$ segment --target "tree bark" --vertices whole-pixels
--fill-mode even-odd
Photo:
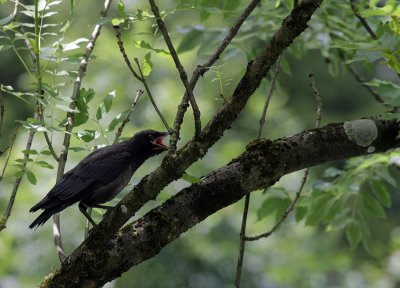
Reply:
[[[290,137],[278,139],[274,141],[263,139],[254,141],[248,145],[244,153],[226,165],[206,176],[202,181],[183,190],[160,206],[154,209],[138,220],[124,227],[113,238],[107,237],[101,246],[93,246],[93,241],[86,241],[63,263],[62,267],[47,277],[40,287],[100,287],[109,281],[113,280],[132,267],[158,254],[161,249],[173,241],[186,231],[212,214],[242,198],[246,193],[271,186],[283,176],[294,171],[335,160],[385,151],[389,149],[399,147],[400,141],[397,137],[399,133],[399,126],[397,122],[374,119],[364,119],[355,121],[328,125],[322,128],[309,130]],[[366,142],[360,140],[359,136],[363,138]]]

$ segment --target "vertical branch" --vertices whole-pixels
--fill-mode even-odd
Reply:
[[[74,111],[76,107],[77,102],[77,98],[79,94],[81,85],[90,57],[95,45],[96,41],[100,34],[102,24],[96,24],[90,38],[79,66],[77,78],[75,80],[72,95],[71,97],[72,101],[70,104],[70,112],[67,113],[67,123],[63,141],[61,153],[59,158],[59,162],[57,174],[57,181],[61,178],[64,173],[66,163],[68,155],[68,151],[70,143],[71,134],[73,126]],[[54,241],[56,246],[57,252],[61,262],[63,262],[66,258],[62,245],[60,228],[59,213],[53,215],[53,229]],[[103,8],[100,14],[102,18],[107,17],[107,12],[111,3],[111,0],[105,0]]]
[[[240,235],[239,252],[236,271],[235,284],[236,287],[240,287],[241,275],[243,264],[244,255],[245,247],[245,243],[247,238],[246,235],[246,230],[248,213],[250,201],[250,193],[247,193],[245,197],[244,209],[242,219]],[[260,138],[264,127],[266,114],[272,94],[278,75],[279,75],[280,63],[282,55],[280,55],[277,60],[275,66],[274,75],[270,82],[262,112],[260,118],[259,123],[259,127],[257,135],[257,138]]]
[[[159,10],[154,0],[149,0],[150,5],[153,13],[156,19],[157,24],[164,38],[166,44],[172,57],[176,67],[178,71],[182,82],[186,90],[186,92],[189,96],[189,100],[192,107],[194,117],[195,135],[195,140],[199,137],[201,130],[201,123],[200,118],[201,114],[193,93],[193,89],[190,84],[188,80],[187,73],[182,65],[175,49],[170,38],[167,30],[165,24],[160,15]],[[175,152],[176,150],[176,142],[178,141],[180,126],[176,125],[176,120],[173,127],[174,131],[171,137],[171,143],[174,145],[170,145],[170,151]],[[181,110],[181,105],[179,105],[178,112],[180,114],[184,113],[187,110]]]
[[[276,224],[268,231],[259,235],[252,237],[246,237],[246,241],[254,241],[258,240],[262,238],[267,238],[273,234],[280,226],[286,219],[289,214],[294,210],[295,206],[299,200],[303,189],[307,179],[309,172],[309,167],[304,172],[300,185],[299,189],[296,194],[295,197],[290,205]],[[320,127],[322,108],[322,104],[321,97],[316,84],[315,76],[312,74],[309,75],[310,78],[312,89],[314,93],[316,102],[316,118],[315,127],[318,128]]]

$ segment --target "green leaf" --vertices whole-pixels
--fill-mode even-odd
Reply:
[[[94,90],[90,88],[91,89],[85,90],[87,89],[81,89],[79,95],[78,93],[77,101],[76,105],[79,112],[74,114],[74,127],[76,127],[83,124],[87,122],[89,118],[88,105],[89,102],[94,98],[95,94]]]
[[[142,68],[143,75],[145,76],[149,76],[151,72],[153,67],[153,63],[151,61],[151,52],[150,52],[146,54],[145,57]]]
[[[300,222],[307,214],[308,210],[308,208],[303,206],[297,206],[296,204],[295,212],[295,216],[296,222]]]
[[[363,231],[362,226],[357,222],[353,221],[347,226],[346,231],[346,236],[353,249],[356,248],[363,238]]]
[[[312,204],[309,209],[306,221],[306,225],[312,225],[310,226],[316,225],[323,222],[328,214],[332,206],[335,202],[334,194],[327,192],[319,192],[323,194],[321,194],[316,197],[314,196],[310,196],[316,198],[312,199]]]
[[[229,17],[234,16],[237,9],[240,5],[241,4],[241,0],[227,0],[229,1],[224,1],[223,6],[224,14],[224,18],[228,18]]]
[[[125,16],[126,15],[125,11],[125,7],[123,1],[120,0],[117,5],[117,9],[119,14],[123,16]]]
[[[186,181],[193,184],[200,183],[201,181],[201,179],[189,174],[188,175],[185,171],[185,174],[184,172],[181,178]]]
[[[18,171],[13,175],[17,178],[21,178],[25,173],[25,170],[20,170]]]
[[[127,116],[130,111],[131,110],[127,110],[119,114],[113,119],[109,125],[108,130],[109,131],[113,131],[117,125],[123,121]]]
[[[362,203],[367,212],[379,219],[384,219],[386,218],[386,214],[382,206],[378,201],[372,194],[373,193],[364,192],[366,193],[361,193],[362,197]]]
[[[85,151],[88,150],[82,147],[70,147],[69,150],[76,152],[83,151]]]
[[[36,150],[31,149],[29,150],[23,150],[21,151],[25,154],[35,155],[38,154],[38,151]]]
[[[290,76],[291,74],[291,68],[289,63],[286,57],[281,57],[280,68],[281,66],[282,71],[283,71]]]
[[[100,135],[100,133],[98,131],[94,130],[83,130],[85,131],[81,131],[77,132],[77,136],[81,139],[86,142],[89,142],[93,140],[94,139],[98,138]]]
[[[148,42],[141,40],[139,41],[134,41],[134,43],[136,47],[150,50],[154,51],[156,53],[161,56],[169,56],[170,54],[169,52],[163,49],[157,49],[152,47]]]
[[[44,168],[50,169],[54,169],[54,167],[50,164],[45,161],[36,161],[38,162],[34,162],[34,164]]]
[[[125,19],[123,18],[113,18],[111,21],[112,25],[115,26],[120,26],[122,22],[123,24],[125,21]]]
[[[387,188],[382,181],[381,181],[370,179],[369,182],[370,185],[374,194],[374,195],[383,206],[387,208],[391,207],[392,202],[391,201],[391,196]]]
[[[342,173],[343,175],[343,171],[338,169],[334,167],[329,167],[324,171],[323,176],[324,177],[329,178],[333,178],[341,175]]]
[[[179,53],[183,53],[191,50],[198,46],[201,42],[203,38],[203,33],[204,33],[203,29],[195,28],[194,28],[184,36],[178,47],[177,52]]]
[[[97,110],[96,115],[96,119],[99,120],[105,116],[109,111],[111,108],[113,101],[115,97],[115,90],[111,91],[113,92],[108,93],[106,97],[104,99],[100,104],[99,108]]]
[[[268,216],[272,215],[276,218],[280,218],[292,202],[287,193],[283,188],[274,188],[273,190],[269,189],[266,194],[267,196],[260,208],[257,212],[257,219],[259,220]]]
[[[68,112],[78,112],[78,110],[74,109],[72,109],[68,106],[60,104],[56,104],[55,107],[63,111]]]
[[[26,170],[26,174],[28,179],[31,184],[36,185],[37,181],[36,177],[32,171],[28,170]]]
[[[25,159],[16,159],[15,162],[20,163],[26,163],[33,162],[33,160],[29,158]]]
[[[0,26],[6,25],[7,24],[11,21],[12,17],[10,14],[9,16],[8,16],[4,18],[0,19]],[[2,5],[2,1],[6,1],[5,2],[8,0],[3,0],[1,1],[0,2]]]

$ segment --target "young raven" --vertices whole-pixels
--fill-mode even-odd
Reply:
[[[42,225],[53,215],[78,202],[80,210],[94,226],[96,225],[87,212],[88,207],[108,208],[107,206],[99,205],[114,198],[128,183],[134,172],[149,158],[163,152],[169,148],[161,142],[168,133],[151,130],[144,130],[136,134],[128,140],[101,148],[91,153],[85,158],[75,167],[62,176],[62,177],[43,199],[29,210],[34,212],[40,209],[44,210],[32,223],[29,228],[33,228]]]

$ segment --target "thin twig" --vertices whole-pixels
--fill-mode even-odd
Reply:
[[[280,55],[277,60],[277,64],[276,62],[274,73],[275,72],[274,76],[271,81],[268,90],[266,99],[263,108],[261,116],[260,116],[258,133],[257,134],[257,138],[261,138],[263,128],[265,123],[266,113],[269,106],[270,98],[271,100],[273,90],[279,73],[280,67],[280,63],[282,56],[283,55]]]
[[[299,189],[290,205],[281,217],[272,228],[268,231],[259,235],[251,237],[246,237],[246,241],[254,241],[258,240],[262,238],[267,238],[273,234],[280,226],[286,219],[289,214],[293,211],[300,198],[301,194],[306,182],[309,172],[309,167],[304,172],[300,185]],[[322,108],[322,104],[321,97],[316,84],[315,76],[312,74],[309,75],[310,78],[312,89],[314,93],[317,106],[316,113],[316,118],[315,127],[318,128],[320,127]]]
[[[170,132],[172,131],[164,117],[159,109],[156,104],[153,96],[148,85],[141,68],[140,65],[139,60],[136,58],[134,58],[134,60],[137,65],[140,75],[142,79],[142,82],[144,86],[150,100],[153,106],[160,118],[168,132]]]
[[[351,64],[348,64],[347,67],[350,72],[359,83],[368,90],[373,97],[379,102],[381,103],[385,103],[385,102],[381,96],[369,85],[365,83],[366,81],[355,69]]]
[[[7,221],[11,214],[11,213],[19,187],[22,180],[23,175],[19,177],[18,177],[14,183],[10,198],[5,212],[3,217],[0,222],[0,231],[6,228]],[[30,150],[32,146],[33,139],[36,131],[35,129],[31,129],[28,135],[28,138],[27,143],[25,147],[25,150]],[[23,169],[25,169],[27,162],[28,157],[29,159],[29,154],[25,153],[24,152],[23,165]],[[38,117],[37,112],[35,112],[34,119],[38,120]]]
[[[137,90],[136,93],[136,95],[131,105],[131,106],[130,110],[128,114],[121,124],[117,131],[114,139],[113,144],[117,143],[119,139],[126,124],[130,121],[130,117],[133,111],[135,110],[136,106],[137,103],[140,97],[144,92],[141,90]]]
[[[7,147],[3,152],[4,154],[6,150],[9,149],[7,157],[3,168],[2,173],[0,177],[0,182],[4,177],[6,169],[7,166],[11,155],[15,140],[17,136],[19,126],[17,126],[14,134],[11,140],[10,146]]]
[[[246,230],[248,213],[250,201],[250,193],[247,193],[245,197],[244,209],[242,219],[241,229],[240,234],[239,253],[236,272],[235,283],[235,287],[240,287],[241,275],[243,264],[244,255],[245,247],[245,243],[247,238],[246,235]],[[261,136],[263,128],[264,128],[266,113],[268,109],[273,90],[275,86],[276,81],[279,74],[280,67],[280,63],[282,55],[280,55],[277,60],[275,65],[274,74],[269,85],[265,101],[259,122],[259,128],[257,134],[258,140]]]
[[[249,206],[250,198],[250,193],[247,193],[245,197],[244,209],[242,217],[241,229],[240,234],[239,252],[236,270],[235,283],[235,287],[239,288],[240,286],[241,276],[243,264],[245,245],[246,234],[247,219]]]
[[[381,95],[378,94],[372,87],[365,83],[366,81],[356,70],[351,64],[347,64],[346,66],[349,71],[357,81],[360,84],[375,98],[375,100],[379,102],[384,104],[385,101],[384,100]],[[338,54],[340,59],[344,62],[346,61],[345,55],[343,51],[342,50],[338,50]]]
[[[301,181],[300,187],[297,193],[296,194],[294,199],[288,208],[276,224],[268,231],[259,235],[251,237],[246,237],[245,240],[248,241],[254,241],[258,240],[262,238],[267,238],[273,234],[286,219],[289,214],[294,208],[300,198],[302,190],[305,184],[309,171],[308,167],[304,173],[303,177]]]
[[[153,13],[156,19],[156,23],[164,38],[165,42],[172,57],[176,67],[178,71],[182,82],[186,90],[186,92],[189,96],[189,100],[192,107],[194,118],[195,134],[195,139],[198,139],[201,131],[201,120],[200,118],[201,114],[193,93],[193,89],[192,89],[188,79],[187,74],[179,58],[167,31],[165,24],[160,15],[159,10],[154,0],[149,0],[150,5]],[[177,130],[181,127],[177,127],[173,126],[174,130],[170,138],[178,139]]]
[[[355,2],[354,0],[350,0],[349,3],[354,14],[359,20],[362,25],[365,29],[370,35],[373,40],[377,40],[378,38],[374,31],[372,29],[369,25],[367,21],[362,16],[359,12],[357,7],[354,2]]]
[[[322,102],[321,98],[316,82],[315,76],[314,74],[310,74],[309,76],[311,83],[312,88],[314,93],[317,106],[316,113],[316,117],[315,128],[319,128],[320,126],[321,117],[322,109]]]
[[[233,26],[230,28],[228,33],[217,48],[215,52],[211,55],[207,61],[201,65],[197,65],[197,67],[193,73],[189,83],[190,88],[192,92],[196,84],[200,77],[204,75],[214,64],[220,57],[232,40],[237,34],[240,28],[244,22],[261,1],[262,0],[252,0],[239,17],[235,22]],[[183,122],[184,116],[188,107],[189,95],[186,91],[179,105],[175,118],[173,127],[175,133],[171,136],[169,146],[170,148],[169,153],[175,153],[176,149],[177,142],[179,138],[180,129]]]
[[[59,157],[56,153],[54,149],[50,138],[47,132],[45,130],[44,132],[44,136],[50,152],[54,159],[58,162],[59,162]],[[38,101],[38,112],[39,118],[43,126],[45,124],[44,117],[44,113],[42,105],[41,106],[40,101]],[[39,59],[38,61],[35,63],[39,63]],[[40,85],[41,87],[41,84],[37,84]],[[40,96],[37,97],[41,97],[41,94]],[[40,81],[39,83],[41,83]]]
[[[19,0],[15,0],[14,9],[11,15],[10,14],[11,18],[10,22],[14,22],[16,19],[18,12]]]
[[[90,38],[79,66],[78,75],[74,83],[73,91],[71,97],[72,101],[70,104],[70,112],[67,113],[67,123],[61,153],[59,159],[60,159],[58,167],[57,176],[57,182],[63,176],[68,155],[68,151],[70,143],[71,134],[73,126],[74,116],[74,111],[76,107],[77,98],[80,92],[81,83],[83,78],[92,52],[96,43],[96,41],[100,34],[102,24],[96,24]],[[53,223],[54,221],[53,230],[54,240],[59,258],[62,263],[66,258],[64,250],[62,245],[60,229],[59,213],[53,215]],[[107,16],[107,12],[111,4],[111,0],[105,0],[103,8],[99,15],[103,18]]]
[[[139,76],[133,68],[129,59],[126,53],[122,39],[121,32],[120,34],[119,26],[115,25],[113,27],[116,33],[117,41],[120,51],[123,56],[124,60],[126,63],[133,76],[137,79],[142,82],[143,80],[143,78]]]
[[[113,26],[113,27],[116,32],[117,42],[121,53],[129,69],[134,77],[141,82],[144,86],[151,103],[153,107],[168,131],[168,132],[172,132],[172,131],[164,117],[156,104],[146,80],[141,70],[139,62],[137,58],[134,59],[136,64],[137,64],[139,72],[139,74],[134,70],[128,57],[125,51],[124,45],[123,43],[121,34],[119,30],[119,26]]]
[[[357,7],[355,4],[355,0],[350,0],[349,3],[354,14],[359,20],[362,25],[366,30],[369,34],[373,40],[378,40],[378,38],[376,34],[366,20],[359,12]],[[400,73],[399,73],[395,71],[395,72],[400,79]]]

